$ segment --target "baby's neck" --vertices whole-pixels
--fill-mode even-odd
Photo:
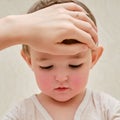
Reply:
[[[77,104],[79,106],[84,98],[86,93],[86,89],[82,94],[79,94],[70,99],[66,101],[61,101],[63,102],[59,101],[58,101],[42,93],[38,94],[37,97],[40,103],[44,105],[49,104],[62,107],[62,106],[65,107],[69,106],[70,104],[70,106],[73,105]]]
[[[47,96],[42,93],[37,96],[38,100],[39,100],[40,104],[42,104],[44,108],[45,108],[52,118],[54,118],[54,120],[60,120],[58,119],[60,118],[63,120],[64,120],[63,117],[64,119],[64,114],[70,118],[67,119],[65,116],[65,120],[72,120],[74,119],[74,116],[77,109],[83,100],[84,97],[86,92],[84,92],[84,93],[81,97],[81,94],[76,95],[75,97],[69,100],[64,102],[60,102],[53,99],[48,96]]]

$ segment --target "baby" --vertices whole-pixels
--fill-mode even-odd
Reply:
[[[74,55],[55,55],[38,51],[33,49],[30,46],[24,45],[21,51],[22,56],[34,73],[38,87],[42,91],[38,94],[36,94],[24,100],[13,108],[2,120],[120,120],[120,102],[114,98],[104,93],[98,93],[88,89],[86,87],[88,81],[89,73],[101,56],[103,51],[102,47],[98,46],[96,50],[92,50],[89,48],[81,52]],[[51,6],[55,4],[59,4],[69,2],[73,2],[79,5],[87,12],[88,16],[94,23],[96,26],[95,18],[87,7],[82,3],[78,0],[40,0],[30,9],[28,13],[31,13],[43,8]],[[64,40],[63,43],[66,44],[78,44],[77,40],[72,39],[68,40]]]

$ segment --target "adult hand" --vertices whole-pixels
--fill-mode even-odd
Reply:
[[[10,26],[12,30],[9,34],[9,38],[13,40],[13,44],[26,44],[38,51],[45,52],[53,54],[75,54],[81,51],[85,50],[89,47],[92,49],[96,49],[96,45],[95,44],[98,40],[97,35],[97,31],[95,26],[91,19],[87,16],[85,11],[79,6],[73,3],[65,3],[61,4],[58,4],[45,8],[33,13],[25,15],[12,16],[7,18],[8,20],[6,21],[12,21],[13,26],[9,25]],[[78,41],[81,43],[85,43],[83,44],[72,44],[70,45],[62,44],[63,40],[70,40],[68,39],[73,39]],[[89,46],[87,48],[86,44],[87,45]]]

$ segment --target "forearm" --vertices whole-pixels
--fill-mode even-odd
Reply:
[[[14,16],[8,16],[6,17],[5,17],[1,19],[0,20],[0,50],[1,50],[10,46],[11,46],[22,43],[23,42],[20,38],[20,35],[19,34],[21,30],[19,28],[18,24],[16,24],[17,22],[16,21],[17,19],[16,18],[18,17]]]
[[[74,45],[69,46],[67,45],[61,44],[63,40],[67,40],[72,39],[76,40],[81,43],[81,42],[85,45],[86,45],[90,48],[95,50],[97,46],[95,44],[98,40],[98,34],[97,36],[96,26],[91,21],[85,13],[81,12],[81,7],[77,6],[76,5],[76,4],[71,3],[67,3],[63,4],[60,4],[37,11],[33,13],[29,14],[10,16],[0,19],[0,50],[1,50],[10,46],[18,44],[25,44],[30,46],[34,49],[41,52],[46,52],[54,54],[69,54],[78,53],[79,50],[80,52],[80,44],[76,44],[75,48]],[[76,18],[76,16],[81,16],[80,18]],[[64,11],[65,12],[61,12],[59,11]],[[82,19],[85,18],[85,20]],[[76,7],[76,12],[75,10]]]

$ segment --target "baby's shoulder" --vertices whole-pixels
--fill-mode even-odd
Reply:
[[[91,91],[91,96],[98,101],[100,101],[106,103],[120,103],[120,101],[118,100],[114,97],[109,94],[108,94],[104,92],[92,91],[91,89],[92,93]]]
[[[37,113],[35,112],[36,110],[33,100],[32,100],[34,95],[32,96],[21,101],[20,101],[11,108],[10,109],[7,113],[3,118],[3,120],[9,120],[7,119],[12,120],[34,120],[35,116],[36,117],[34,113]]]
[[[113,110],[113,111],[117,109],[119,109],[120,111],[120,101],[118,100],[114,97],[109,94],[108,94],[104,92],[91,91],[93,92],[91,92],[91,96],[93,103],[96,103],[94,104],[98,105],[102,108],[110,111]]]

